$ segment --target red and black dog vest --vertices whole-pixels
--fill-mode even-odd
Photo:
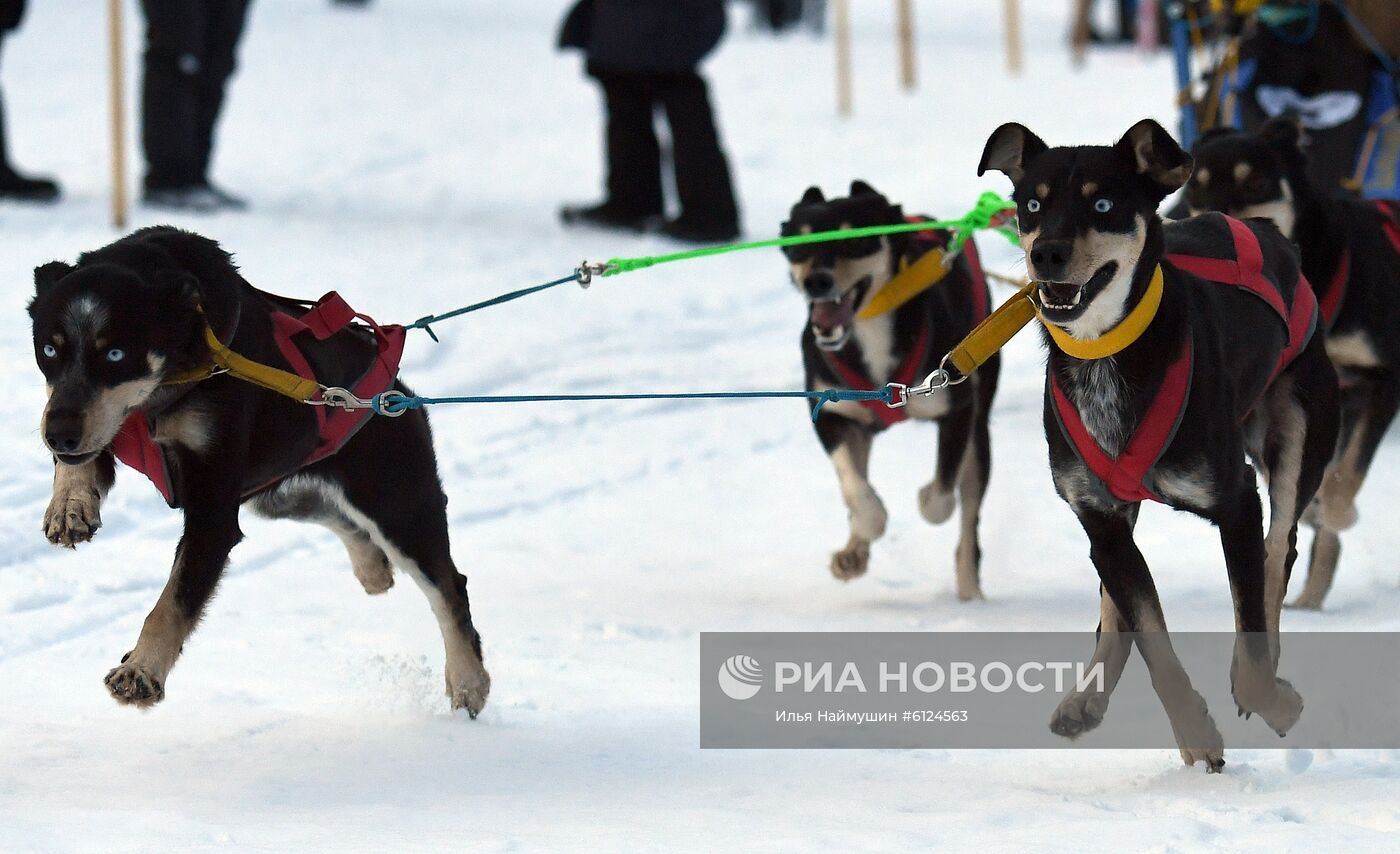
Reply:
[[[1343,246],[1337,265],[1325,290],[1319,299],[1321,318],[1325,329],[1330,331],[1334,326],[1344,301],[1351,274],[1351,254],[1349,246]],[[1380,215],[1382,228],[1395,253],[1400,254],[1400,203],[1389,201],[1372,201]]]
[[[1152,471],[1174,438],[1189,399],[1193,368],[1193,339],[1189,329],[1177,354],[1137,428],[1116,458],[1104,451],[1089,432],[1077,410],[1051,372],[1046,374],[1057,423],[1082,462],[1116,499],[1127,502],[1150,500],[1165,503],[1154,489]],[[1270,384],[1295,359],[1314,334],[1318,321],[1318,303],[1310,286],[1300,272],[1290,306],[1278,286],[1264,275],[1262,250],[1253,231],[1241,221],[1221,215],[1228,227],[1234,256],[1221,258],[1190,254],[1170,253],[1163,264],[1213,283],[1246,289],[1270,306],[1286,326],[1289,337],[1269,380]]]
[[[877,385],[849,343],[837,352],[821,351],[825,362],[847,388],[854,390],[875,390]],[[931,319],[925,315],[921,319],[915,342],[889,381],[908,386],[921,381],[920,370],[928,357],[932,339]],[[984,273],[975,244],[969,239],[963,243],[961,252],[968,260],[970,295],[974,309],[973,328],[988,316],[990,309]],[[916,260],[934,251],[947,248],[952,236],[952,231],[938,229],[910,233],[913,240],[912,258]],[[908,419],[907,407],[892,408],[880,401],[859,401],[874,417],[883,428]],[[927,222],[928,218],[912,216],[906,218],[909,223]]]
[[[315,381],[310,365],[297,343],[297,337],[309,335],[318,341],[324,341],[343,329],[358,317],[374,333],[377,350],[369,366],[350,390],[358,397],[367,398],[390,389],[397,375],[407,331],[401,325],[380,326],[367,316],[357,313],[334,291],[324,296],[299,317],[275,309],[271,314],[277,347],[294,372],[304,378]],[[113,441],[111,448],[116,457],[129,467],[146,475],[171,507],[179,507],[179,498],[167,452],[153,439],[151,422],[145,413],[138,411],[130,415]],[[325,406],[312,406],[317,420],[318,441],[313,451],[293,469],[245,491],[244,497],[259,491],[308,466],[338,452],[372,415],[371,410],[347,410]]]

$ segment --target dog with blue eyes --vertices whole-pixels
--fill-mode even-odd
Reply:
[[[91,539],[101,525],[101,506],[116,477],[116,459],[147,476],[170,506],[182,509],[185,524],[167,583],[142,627],[136,644],[106,676],[106,689],[121,704],[147,709],[165,698],[168,677],[205,610],[241,534],[238,515],[244,503],[262,515],[316,523],[331,530],[344,544],[353,573],[368,594],[383,594],[393,586],[395,569],[408,574],[426,594],[444,639],[446,692],[452,705],[475,717],[487,700],[490,683],[468,604],[465,578],[451,561],[445,505],[428,423],[421,411],[391,418],[304,404],[316,388],[362,389],[362,397],[391,389],[409,393],[396,379],[403,328],[376,326],[331,293],[314,304],[261,292],[246,282],[226,252],[211,239],[169,227],[152,227],[80,256],[75,264],[53,261],[35,269],[35,295],[30,305],[35,357],[49,390],[40,430],[54,461],[54,491],[42,524],[47,539],[70,549]],[[306,397],[272,391],[285,382],[308,389]]]
[[[974,243],[969,239],[956,254],[951,251],[952,233],[941,228],[879,237],[864,237],[785,247],[791,280],[807,303],[807,322],[800,337],[807,389],[877,390],[889,383],[915,385],[938,366],[940,358],[988,314],[990,296]],[[884,535],[887,510],[868,479],[868,461],[874,437],[905,419],[939,424],[934,477],[918,494],[918,511],[931,525],[945,522],[961,504],[959,540],[955,552],[955,589],[960,600],[982,599],[978,522],[991,467],[989,417],[1000,366],[995,357],[968,382],[924,396],[911,397],[903,408],[891,408],[878,401],[825,404],[815,422],[816,434],[834,466],[849,519],[849,539],[832,557],[829,569],[838,580],[848,581],[866,573],[872,542]],[[854,181],[847,196],[829,199],[814,186],[794,205],[781,233],[788,235],[919,222],[863,181]]]
[[[1012,180],[1021,241],[1033,287],[1028,289],[1048,349],[1044,423],[1054,484],[1086,533],[1100,588],[1100,618],[1093,662],[1105,666],[1102,690],[1071,691],[1052,715],[1051,731],[1071,739],[1099,725],[1134,644],[1140,649],[1185,761],[1218,772],[1225,763],[1220,732],[1173,650],[1152,575],[1133,538],[1141,502],[1153,501],[1202,517],[1218,528],[1235,610],[1236,643],[1230,672],[1234,698],[1242,715],[1257,714],[1282,737],[1302,714],[1302,697],[1277,674],[1279,620],[1289,574],[1296,559],[1297,522],[1316,494],[1339,432],[1338,381],[1318,331],[1317,301],[1301,271],[1297,250],[1272,222],[1211,213],[1164,226],[1156,208],[1192,175],[1192,158],[1154,121],[1142,120],[1112,146],[1050,147],[1026,127],[1011,122],[996,129],[987,141],[978,172],[1000,171]],[[1270,516],[1266,535],[1255,471],[1267,481]]]

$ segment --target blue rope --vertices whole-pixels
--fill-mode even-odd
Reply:
[[[376,395],[372,400],[372,409],[376,414],[393,415],[411,409],[440,404],[513,403],[572,401],[679,400],[804,398],[816,401],[812,411],[812,420],[816,421],[823,407],[828,403],[843,401],[881,401],[888,405],[895,403],[893,389],[886,387],[879,390],[830,389],[819,391],[762,391],[632,394],[592,394],[526,395],[431,397],[394,395],[387,402],[382,400],[384,394]]]
[[[568,276],[538,285],[510,292],[442,314],[425,316],[407,325],[406,329],[420,328],[426,331],[433,341],[439,341],[430,324],[518,299],[551,288],[580,280],[580,274],[576,271]]]

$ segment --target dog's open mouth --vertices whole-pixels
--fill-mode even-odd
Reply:
[[[818,347],[823,350],[832,351],[842,349],[852,333],[856,312],[871,284],[871,278],[867,276],[860,280],[839,299],[811,301],[809,308],[809,321]]]
[[[1117,270],[1117,262],[1109,261],[1092,275],[1089,280],[1081,284],[1062,282],[1038,282],[1037,299],[1043,315],[1052,320],[1061,321],[1072,319],[1085,309],[1092,299],[1090,294],[1095,293],[1111,280]]]
[[[67,454],[55,453],[54,456],[58,461],[68,465],[81,465],[92,460],[99,454],[96,450],[92,452],[77,454]]]

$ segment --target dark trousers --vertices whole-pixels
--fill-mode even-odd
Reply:
[[[235,48],[243,31],[249,0],[140,0],[147,23],[142,90],[142,141],[147,163],[145,184],[148,189],[176,188],[206,183],[216,123],[223,103],[226,83],[236,67]]]
[[[0,98],[0,178],[12,177],[14,173],[9,160],[5,131],[5,120],[3,104],[3,98]],[[0,46],[3,46],[4,32],[0,30]]]
[[[705,81],[695,72],[657,74],[609,71],[590,66],[588,71],[604,89],[607,112],[606,146],[608,162],[607,187],[609,201],[620,210],[641,216],[661,214],[664,210],[660,147],[654,125],[656,107],[663,107],[671,131],[673,167],[683,220],[694,225],[724,227],[737,225],[738,217],[728,162],[721,148]]]

